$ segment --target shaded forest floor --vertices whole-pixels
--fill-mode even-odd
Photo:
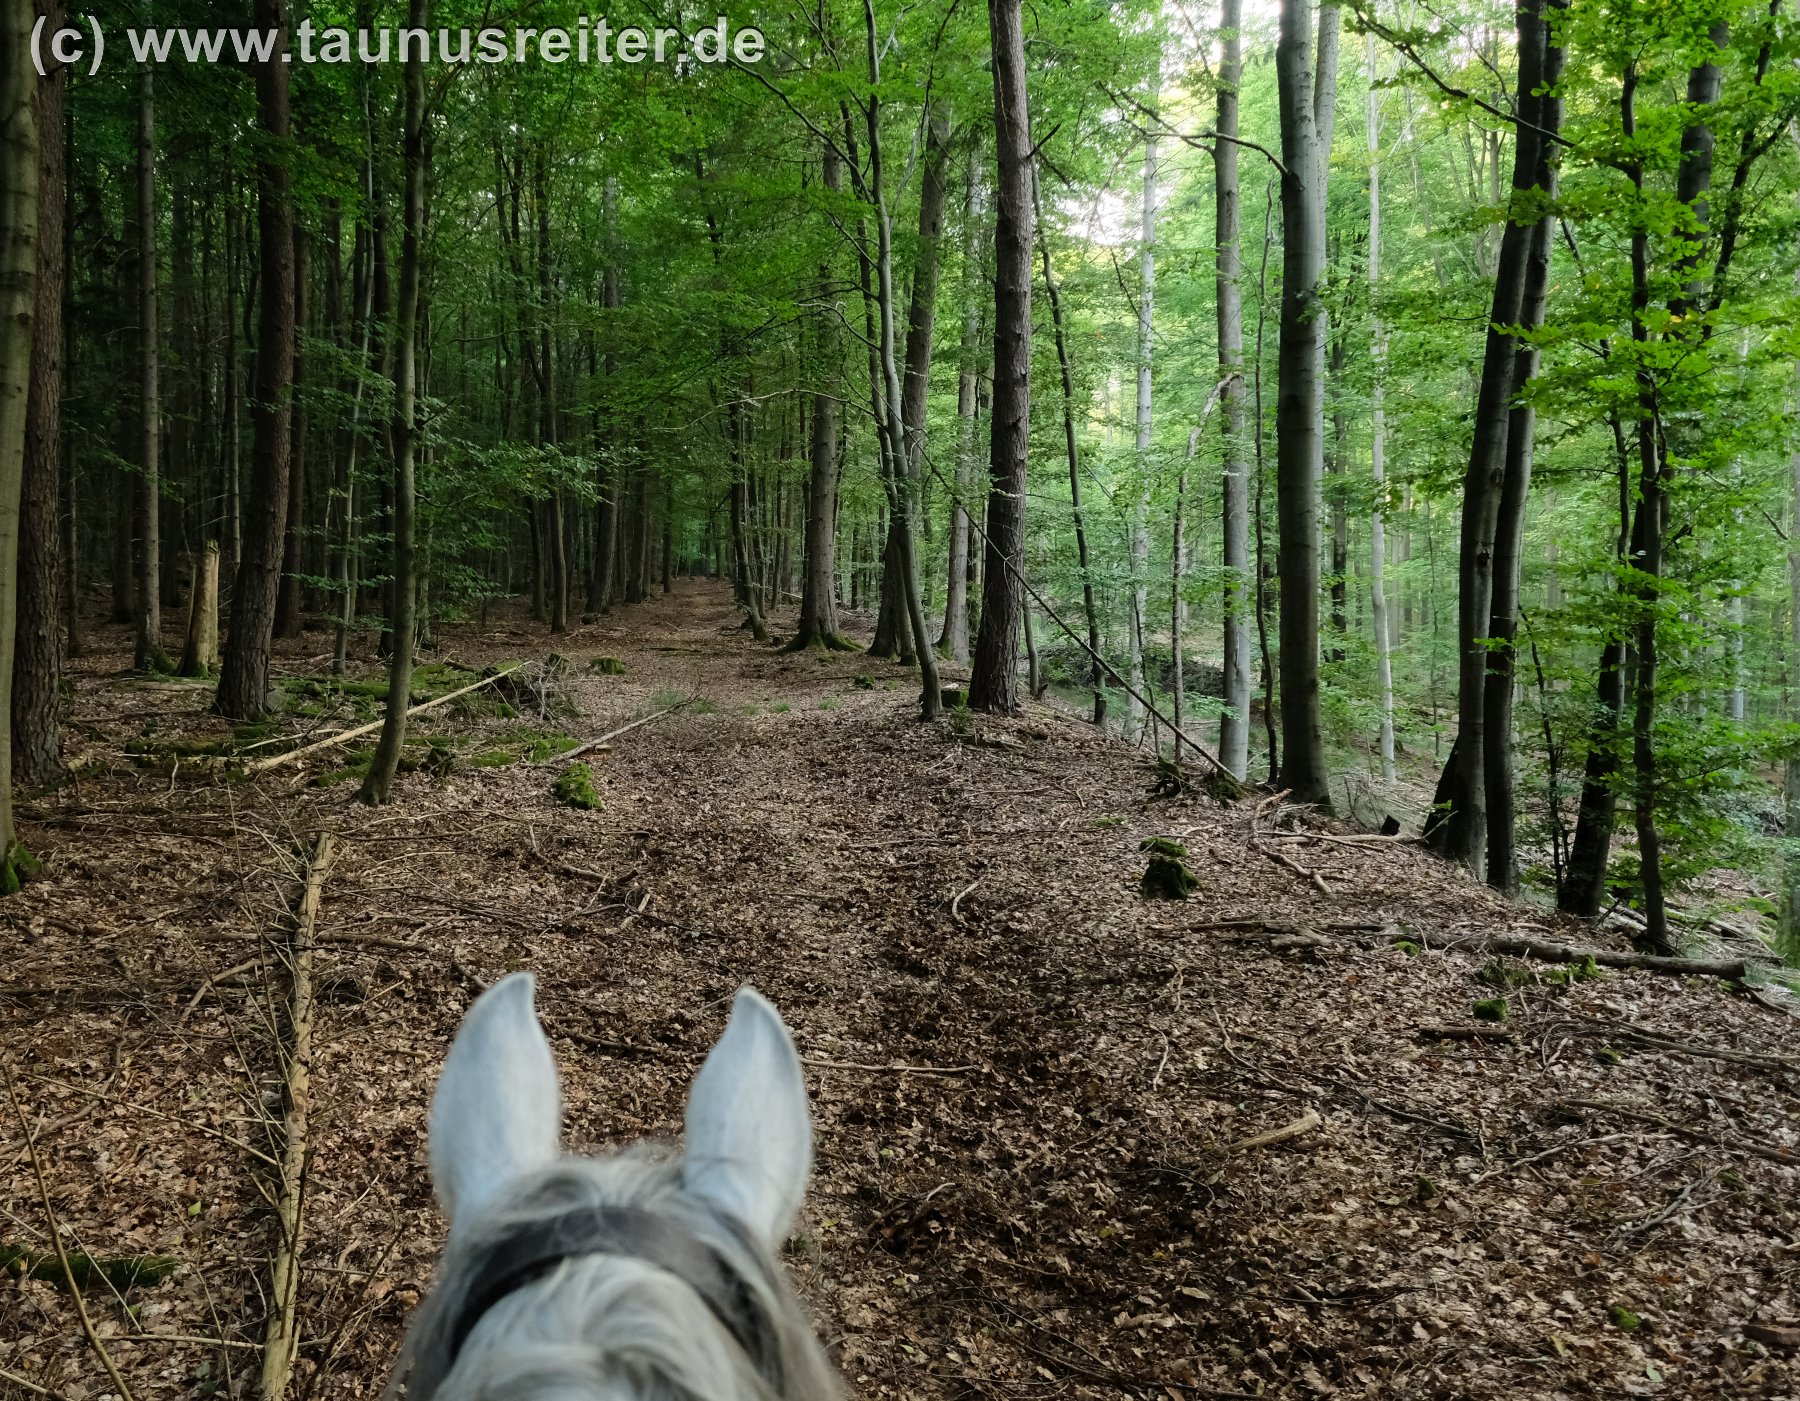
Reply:
[[[160,1254],[178,1262],[167,1279],[117,1299],[92,1280],[89,1305],[137,1399],[253,1393],[274,1222],[265,1201],[282,1070],[271,1029],[283,979],[264,939],[290,916],[309,834],[334,829],[343,847],[325,886],[298,1397],[375,1396],[442,1240],[425,1170],[425,1106],[448,1040],[473,992],[511,968],[535,968],[578,1150],[677,1130],[687,1082],[743,981],[778,1003],[811,1067],[820,1164],[789,1261],[855,1396],[1775,1397],[1793,1395],[1800,1309],[1800,1071],[1788,1015],[1709,981],[1624,972],[1584,981],[1433,943],[1544,924],[1405,844],[1348,842],[1265,799],[1154,798],[1144,758],[1056,713],[920,726],[907,672],[857,655],[784,657],[736,632],[723,588],[697,581],[555,640],[515,619],[448,630],[442,653],[472,667],[559,650],[573,661],[567,716],[430,712],[414,728],[449,754],[405,777],[392,807],[358,807],[341,752],[234,782],[168,744],[226,737],[204,687],[131,678],[122,634],[80,663],[74,732],[79,782],[25,804],[24,833],[49,875],[0,908],[0,1047],[41,1148],[56,1217],[94,1255]],[[107,1393],[66,1296],[44,1281],[0,1279],[0,1397]],[[648,715],[680,696],[701,699],[623,736],[592,764],[602,810],[579,812],[552,799],[555,765],[519,759]],[[0,1127],[0,1244],[45,1252],[49,1237],[17,1116]],[[1183,904],[1142,900],[1140,841],[1155,834],[1187,844],[1201,890]],[[286,735],[351,719],[352,697],[290,682]],[[1468,1028],[1475,1001],[1505,997],[1504,1038],[1446,1040],[1428,1028]],[[278,658],[289,677],[325,673],[328,635],[308,634]]]

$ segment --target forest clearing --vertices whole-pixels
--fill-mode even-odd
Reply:
[[[578,1150],[677,1131],[680,1091],[738,984],[751,982],[782,1008],[807,1063],[819,1141],[815,1186],[786,1257],[855,1396],[1779,1396],[1792,1389],[1800,1142],[1785,1107],[1795,1088],[1790,1016],[1707,978],[1612,970],[1570,979],[1568,966],[1444,946],[1509,930],[1587,942],[1592,932],[1516,906],[1410,844],[1343,837],[1260,793],[1222,806],[1200,791],[1158,798],[1147,757],[1041,706],[952,728],[919,726],[903,668],[853,655],[773,652],[741,633],[724,584],[680,580],[673,592],[553,639],[520,619],[446,630],[441,657],[475,669],[563,652],[570,711],[539,719],[441,711],[418,719],[418,752],[450,751],[448,771],[405,773],[392,807],[357,805],[340,751],[233,782],[170,757],[229,732],[193,687],[129,676],[125,629],[108,629],[83,663],[76,729],[107,761],[20,816],[54,873],[13,907],[0,1042],[68,1240],[96,1257],[166,1256],[174,1271],[117,1299],[88,1282],[96,1330],[137,1398],[240,1393],[255,1385],[264,1339],[283,1078],[284,946],[319,832],[339,838],[318,902],[314,1043],[295,1396],[376,1395],[442,1240],[423,1165],[425,1101],[452,1029],[474,992],[514,967],[535,970]],[[0,1394],[92,1398],[107,1390],[63,1292],[35,1280],[0,1287]],[[43,1253],[49,1239],[17,1116],[6,1127],[2,1241]],[[558,765],[529,758],[664,709],[688,701],[591,757],[597,810],[556,801]],[[1200,888],[1186,903],[1141,898],[1144,838],[1183,843]],[[277,651],[283,685],[319,672],[317,633]],[[1471,1008],[1499,998],[1505,1021],[1478,1021]],[[283,716],[289,736],[324,722]]]

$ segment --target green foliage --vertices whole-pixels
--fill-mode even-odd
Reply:
[[[1506,1020],[1508,1013],[1508,1004],[1505,998],[1474,1001],[1471,1010],[1476,1020],[1497,1023]]]
[[[0,1271],[18,1278],[28,1278],[47,1282],[63,1292],[69,1292],[71,1281],[76,1289],[87,1292],[97,1288],[114,1290],[121,1294],[138,1287],[154,1287],[172,1274],[181,1262],[171,1257],[149,1254],[102,1257],[78,1251],[67,1251],[67,1271],[55,1252],[40,1252],[29,1247],[0,1243]]]

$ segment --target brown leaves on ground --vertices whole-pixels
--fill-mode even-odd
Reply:
[[[442,1241],[425,1171],[425,1108],[447,1041],[473,992],[511,967],[535,967],[578,1149],[677,1131],[686,1084],[742,981],[779,1004],[809,1061],[818,1125],[819,1171],[789,1260],[857,1396],[1773,1397],[1792,1394],[1800,1264],[1790,1023],[1712,983],[1627,973],[1557,986],[1538,970],[1505,992],[1507,1038],[1430,1029],[1468,1027],[1486,955],[1396,948],[1368,931],[1495,932],[1537,919],[1405,845],[1281,838],[1279,864],[1251,834],[1267,799],[1152,798],[1150,766],[1132,752],[1052,712],[955,728],[917,724],[908,673],[861,657],[777,654],[735,632],[722,588],[685,582],[675,594],[551,641],[528,631],[450,630],[448,649],[467,666],[556,650],[575,658],[579,718],[554,723],[583,739],[689,694],[704,701],[633,731],[592,761],[599,812],[556,804],[548,766],[468,764],[520,726],[517,717],[434,721],[464,760],[448,778],[404,777],[396,804],[373,812],[312,781],[332,757],[242,782],[134,766],[121,752],[143,729],[217,739],[203,689],[118,681],[116,650],[84,662],[76,733],[100,769],[25,808],[25,835],[52,875],[0,909],[0,1052],[16,1070],[69,1245],[96,1256],[171,1255],[183,1263],[168,1281],[89,1304],[138,1400],[245,1393],[253,1385],[273,1218],[263,1197],[282,1104],[271,1005],[282,983],[257,936],[288,916],[303,835],[329,826],[345,839],[324,899],[299,1398],[374,1396]],[[0,1398],[46,1390],[81,1401],[107,1389],[53,1283],[0,1281]],[[49,1244],[18,1122],[0,1129],[0,1243],[42,1253]],[[1185,844],[1201,893],[1181,906],[1141,900],[1139,842],[1158,834]],[[323,669],[304,639],[283,661],[291,672]],[[590,654],[619,658],[622,676],[585,670]]]

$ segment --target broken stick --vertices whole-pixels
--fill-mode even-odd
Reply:
[[[283,1401],[299,1347],[300,1331],[296,1308],[299,1296],[304,1175],[308,1152],[308,1116],[315,1002],[313,968],[316,945],[315,931],[324,882],[335,851],[335,837],[329,832],[320,835],[309,862],[303,896],[290,942],[292,991],[289,1014],[290,1047],[286,1078],[286,1104],[283,1129],[284,1140],[276,1200],[278,1234],[271,1266],[271,1294],[259,1385],[260,1401]]]
[[[1219,1150],[1225,1156],[1257,1148],[1270,1146],[1292,1139],[1322,1126],[1323,1119],[1316,1110],[1309,1109],[1302,1116],[1281,1127],[1234,1142]]]
[[[683,708],[692,703],[693,697],[638,719],[567,751],[535,762],[534,766],[569,762],[597,749],[631,730]]]

